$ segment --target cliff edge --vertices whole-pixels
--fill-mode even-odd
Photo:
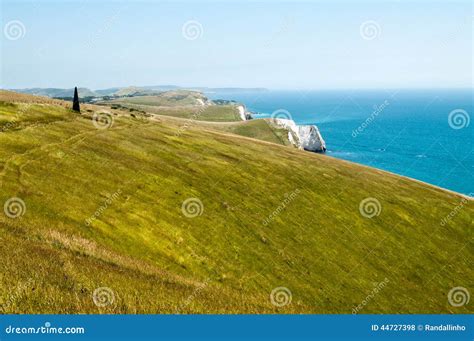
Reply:
[[[326,145],[324,140],[317,126],[315,125],[297,125],[293,120],[287,119],[276,118],[271,120],[273,124],[284,128],[288,130],[288,140],[299,149],[307,150],[308,151],[324,153],[326,150]]]

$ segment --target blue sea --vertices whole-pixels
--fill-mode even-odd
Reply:
[[[270,117],[276,110],[279,117],[289,115],[298,124],[317,124],[326,143],[328,155],[392,172],[410,177],[465,194],[474,193],[474,170],[473,135],[474,123],[469,122],[473,113],[473,89],[457,90],[390,90],[377,91],[361,90],[313,91],[227,91],[207,93],[208,98],[235,100],[245,104],[250,111],[260,113],[255,117]]]

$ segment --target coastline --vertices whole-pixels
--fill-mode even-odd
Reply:
[[[285,278],[277,275],[271,280],[294,288],[305,287],[307,282],[327,283],[330,276],[339,274],[333,265],[346,269],[361,269],[353,276],[347,276],[346,286],[355,290],[340,298],[350,303],[338,309],[339,297],[324,308],[326,313],[346,313],[358,305],[351,303],[355,291],[363,293],[374,280],[374,269],[380,267],[380,278],[389,278],[398,296],[403,296],[406,280],[405,267],[394,273],[390,266],[400,266],[400,260],[410,262],[424,271],[419,277],[427,283],[442,263],[449,264],[468,238],[473,206],[471,201],[457,195],[369,167],[335,158],[327,158],[280,143],[275,139],[260,140],[277,132],[284,138],[286,131],[269,129],[265,120],[239,121],[236,111],[226,108],[232,129],[215,131],[218,124],[201,121],[194,116],[178,117],[164,110],[162,115],[151,113],[146,118],[125,108],[110,109],[115,119],[114,126],[99,134],[90,119],[97,112],[103,112],[103,106],[83,105],[83,117],[59,106],[32,106],[30,116],[41,122],[37,115],[54,116],[62,123],[53,125],[47,135],[41,130],[20,129],[0,136],[5,141],[18,140],[18,145],[4,143],[5,155],[18,155],[18,148],[30,149],[30,141],[41,150],[19,161],[31,165],[25,171],[32,172],[20,199],[29,206],[24,227],[32,232],[45,221],[59,230],[46,231],[46,246],[58,251],[57,244],[73,240],[72,251],[82,250],[84,245],[97,245],[87,259],[94,263],[74,263],[71,249],[61,248],[57,259],[69,254],[78,278],[86,278],[91,269],[101,288],[104,276],[115,281],[113,291],[131,299],[117,305],[124,311],[135,311],[137,285],[156,290],[138,302],[144,314],[154,308],[149,304],[158,294],[173,295],[161,309],[173,312],[176,306],[184,310],[182,299],[193,293],[194,287],[175,285],[172,281],[185,265],[188,277],[195,277],[204,270],[215,282],[209,282],[209,296],[202,288],[202,305],[189,312],[198,313],[210,309],[232,313],[263,313],[259,298],[268,297],[266,276],[275,273],[271,268],[257,286],[263,287],[255,299],[251,296],[243,309],[239,291],[215,304],[214,287],[238,288],[241,278],[263,278],[255,275],[261,268],[251,268],[258,263],[264,268],[276,258]],[[52,263],[48,249],[40,260],[16,256],[14,239],[7,253],[13,255],[11,266],[12,282],[21,280],[14,268],[24,268],[24,259],[30,259],[28,266],[36,270],[35,264],[53,264],[52,273],[58,273],[57,278],[37,273],[42,284],[53,285],[63,280],[61,262]],[[149,256],[169,251],[169,257],[156,256],[156,277],[151,277],[143,266],[132,268],[129,263],[112,264],[104,269],[103,256],[114,245],[120,246],[112,256],[119,259],[149,260]],[[462,284],[463,269],[469,266],[469,251],[465,247],[459,255],[463,262],[455,273],[446,269],[446,287],[454,280]],[[72,157],[53,173],[46,167],[32,167],[30,160],[42,159],[57,165],[56,149]],[[305,307],[294,305],[296,313],[322,310],[311,298],[321,294],[317,286],[312,288]],[[3,197],[9,199],[22,184],[12,166],[5,177],[18,180],[2,189]],[[69,299],[75,300],[73,293],[66,297],[62,285],[52,298],[59,310],[70,309]],[[91,186],[81,186],[85,172],[93,177],[96,170],[110,175]],[[169,270],[165,275],[172,283],[165,293],[156,284],[156,278],[163,276],[162,268]],[[435,282],[428,289],[445,301],[446,289],[441,290]],[[32,253],[39,245],[34,241],[21,245],[25,254]],[[85,229],[102,231],[98,236],[91,234],[86,244],[80,233]],[[5,112],[14,114],[22,105],[2,104]],[[85,134],[90,138],[78,149],[74,139]],[[291,244],[291,252],[282,257],[277,250]],[[34,193],[48,192],[54,199],[45,201]],[[427,290],[424,286],[415,297],[424,302]],[[59,140],[72,142],[49,148],[41,148]],[[189,211],[185,203],[193,201],[198,211]],[[314,257],[315,252],[332,257],[328,260]],[[62,189],[76,186],[74,196]],[[229,240],[240,250],[236,259],[236,249],[229,249]],[[433,305],[432,311],[443,311],[444,306]],[[321,269],[310,274],[306,272],[309,261],[311,269]],[[418,301],[408,308],[410,312],[419,307]],[[44,215],[47,211],[65,213],[60,215]],[[84,309],[88,309],[88,297],[84,295]],[[118,185],[122,179],[138,180]],[[248,135],[236,135],[236,131],[253,133]],[[100,244],[103,237],[108,239],[110,244]],[[218,273],[207,264],[217,264]],[[137,226],[129,240],[131,226]],[[92,150],[98,157],[88,159]],[[50,181],[34,181],[51,176]],[[422,243],[429,234],[429,243]],[[193,252],[185,259],[187,250]],[[142,269],[142,277],[135,276]],[[23,309],[41,309],[28,306]],[[383,305],[388,312],[392,307]]]
[[[453,89],[443,90],[433,89],[419,90],[403,88],[388,94],[382,90],[353,91],[339,90],[330,93],[316,90],[305,93],[304,101],[297,90],[269,90],[265,95],[236,93],[225,97],[248,104],[249,109],[260,113],[254,119],[274,116],[282,110],[287,110],[295,122],[302,125],[310,124],[317,125],[327,145],[329,155],[338,158],[382,169],[433,184],[466,195],[474,191],[471,183],[474,158],[471,146],[472,134],[472,125],[466,126],[468,122],[456,127],[449,119],[450,112],[455,108],[461,108],[468,113],[472,112],[471,89]],[[434,98],[444,98],[444,102],[429,102]],[[350,94],[355,101],[348,100]],[[460,114],[460,120],[467,116]]]
[[[319,155],[333,159],[338,161],[347,163],[369,169],[374,171],[412,181],[432,188],[433,189],[449,193],[456,196],[464,198],[470,201],[474,201],[474,198],[466,194],[458,192],[417,179],[404,175],[374,167],[332,156],[326,153],[322,154],[295,148],[299,152],[305,153],[305,155]],[[256,143],[267,144],[286,148],[288,147],[271,142],[250,137],[223,132],[204,128],[200,128],[204,131],[213,133],[224,136],[231,136],[236,138],[254,141]],[[155,117],[159,117],[162,119],[174,121],[181,121],[182,119],[164,115],[154,114]],[[230,124],[227,122],[205,122],[208,124]],[[237,121],[235,122],[231,122],[231,124],[240,124],[245,121]],[[253,120],[266,119],[264,118],[254,118]]]
[[[326,154],[323,156],[329,157],[333,159],[348,163],[357,165],[366,168],[377,171],[377,172],[389,174],[389,175],[399,177],[408,180],[416,182],[422,185],[425,185],[434,189],[443,191],[466,199],[474,202],[474,197],[470,196],[467,194],[462,193],[449,189],[436,185],[414,178],[404,175],[385,170],[378,168],[369,166],[355,162],[339,158]]]
[[[340,161],[345,162],[356,165],[373,170],[383,173],[402,178],[408,180],[416,182],[420,184],[458,196],[466,199],[470,201],[474,201],[474,197],[467,194],[462,193],[446,188],[433,184],[414,178],[404,175],[374,167],[336,157],[329,155],[326,153],[319,153],[306,150],[300,148],[300,151],[311,154],[324,154],[324,156]],[[274,145],[279,145],[271,142],[264,141],[249,137],[238,135],[234,135],[240,138],[249,139],[262,143],[266,143]],[[220,132],[215,132],[223,135],[231,135]],[[252,118],[255,120],[262,119],[266,119],[264,118]],[[243,121],[237,122],[239,123]]]

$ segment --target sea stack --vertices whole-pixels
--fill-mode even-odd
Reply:
[[[294,145],[298,148],[301,149],[313,152],[322,153],[326,152],[326,145],[324,140],[320,133],[319,128],[315,125],[297,125],[293,120],[289,119],[285,119],[275,118],[277,119],[272,119],[273,123],[288,130],[288,140]]]
[[[80,113],[80,107],[78,93],[77,87],[75,87],[74,92],[73,105],[72,109],[75,111]]]
[[[313,125],[298,125],[298,135],[301,148],[308,151],[326,153],[326,145],[324,139],[323,139],[317,126]]]

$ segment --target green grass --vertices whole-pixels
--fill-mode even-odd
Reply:
[[[113,104],[131,104],[151,106],[170,106],[183,105],[181,106],[190,105],[198,105],[194,97],[182,96],[177,97],[173,98],[174,97],[150,96],[137,96],[135,97],[127,97],[106,101],[106,103]]]
[[[145,96],[125,97],[107,101],[100,102],[101,105],[111,106],[117,108],[133,109],[143,111],[150,113],[180,118],[191,119],[197,121],[224,122],[242,121],[236,106],[232,105],[207,105],[203,106],[202,104],[206,103],[207,99],[202,93],[194,91],[177,90],[164,92],[162,94],[153,96]]]
[[[267,142],[244,138],[195,125],[183,130],[179,119],[137,120],[117,111],[112,128],[100,130],[93,126],[88,111],[79,116],[59,105],[33,105],[25,115],[21,129],[11,129],[0,133],[0,205],[12,197],[20,197],[26,204],[25,214],[15,220],[0,213],[1,263],[0,310],[5,313],[231,313],[349,313],[373,291],[375,285],[387,279],[389,283],[362,309],[360,313],[473,313],[472,302],[462,307],[452,307],[446,298],[450,289],[459,285],[474,291],[472,203],[455,194],[385,172]],[[269,297],[272,289],[284,286],[292,292],[292,303],[281,308],[272,305]],[[115,294],[114,304],[97,308],[91,296],[98,287],[109,287]],[[362,216],[359,211],[360,201],[368,197],[376,198],[383,209],[373,219]],[[199,198],[204,208],[200,216],[189,218],[182,213],[182,203],[189,198]],[[0,102],[0,121],[8,121],[18,113],[19,105]],[[234,128],[250,136],[258,135],[248,126]],[[445,226],[440,221],[461,205]],[[99,211],[103,211],[89,226],[85,220]],[[47,120],[47,125],[34,124]],[[274,218],[264,223],[272,213]]]
[[[236,107],[228,105],[202,106],[177,106],[175,107],[139,105],[123,102],[118,109],[133,109],[153,114],[168,116],[184,119],[191,119],[195,121],[226,122],[241,121],[240,116]],[[116,107],[116,105],[109,103],[105,104],[108,106]]]
[[[200,121],[223,122],[242,121],[236,107],[228,105],[217,105],[215,106],[200,106],[177,108],[163,108],[157,107],[150,109],[149,107],[147,111],[156,114]]]
[[[131,104],[153,106],[189,106],[200,105],[208,99],[200,92],[184,90],[173,90],[171,91],[167,91],[156,95],[138,96],[126,97],[105,101],[103,103],[116,104]],[[127,95],[127,93],[136,91],[138,89],[133,87],[128,89],[123,89],[118,92],[119,95]]]
[[[285,129],[279,128],[269,124],[267,120],[263,119],[252,120],[235,122],[225,123],[193,122],[194,125],[204,128],[238,135],[252,138],[260,140],[288,146],[291,145],[288,139],[288,131]]]

